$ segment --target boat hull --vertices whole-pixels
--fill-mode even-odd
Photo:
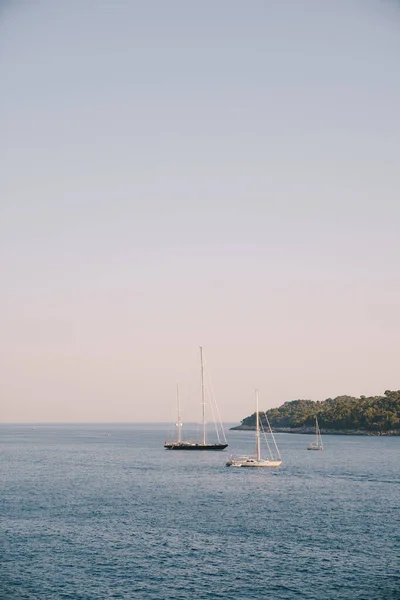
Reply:
[[[248,460],[238,460],[230,459],[225,465],[229,467],[252,468],[265,468],[278,467],[282,464],[281,460],[274,461],[264,460],[266,461]]]
[[[170,450],[193,451],[220,451],[225,449],[229,444],[201,444],[179,443],[165,443],[163,447]]]

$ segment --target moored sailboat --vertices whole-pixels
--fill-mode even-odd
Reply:
[[[315,417],[316,425],[316,439],[315,441],[310,443],[307,448],[309,450],[323,450],[323,447],[322,438],[319,426],[317,417]]]
[[[267,416],[265,412],[265,417],[268,428],[268,431],[271,435],[277,455],[277,459],[274,459],[264,428],[263,431],[267,447],[271,458],[262,458],[261,455],[260,430],[262,426],[260,428],[260,423],[258,406],[259,402],[258,397],[258,390],[255,391],[256,401],[256,449],[255,456],[243,456],[236,458],[231,457],[225,465],[231,467],[278,467],[282,464],[282,460]]]
[[[202,437],[201,441],[183,441],[181,433],[182,423],[180,413],[179,398],[178,387],[177,390],[177,399],[178,411],[177,428],[178,430],[177,439],[173,441],[164,443],[164,448],[171,450],[186,450],[191,451],[204,450],[211,451],[224,450],[228,445],[226,441],[225,435],[221,422],[219,428],[216,424],[217,441],[213,443],[207,442],[206,413],[205,386],[204,381],[204,373],[203,350],[200,346],[201,374],[201,387],[202,409]]]

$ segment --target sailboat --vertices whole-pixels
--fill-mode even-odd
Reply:
[[[322,438],[319,426],[317,417],[315,417],[316,425],[316,441],[309,444],[307,448],[309,450],[323,450],[323,447]]]
[[[201,374],[201,386],[202,408],[202,440],[197,442],[182,440],[181,430],[182,426],[182,422],[180,412],[178,386],[177,389],[177,405],[178,409],[177,428],[177,440],[169,442],[164,442],[164,448],[171,450],[190,450],[194,451],[199,450],[224,450],[228,445],[226,441],[225,434],[221,425],[221,430],[223,441],[221,441],[218,426],[216,429],[218,441],[214,443],[210,443],[207,441],[206,418],[206,405],[205,396],[204,373],[203,348],[200,346]]]
[[[262,458],[261,455],[260,432],[260,423],[258,406],[259,402],[258,395],[258,390],[255,390],[256,402],[256,449],[255,456],[242,456],[236,459],[232,457],[227,461],[226,466],[239,467],[279,467],[282,462],[278,447],[275,440],[267,415],[265,414],[266,421],[268,426],[268,430],[272,437],[273,443],[274,443],[278,458],[274,460],[268,440],[265,431],[263,430],[266,443],[270,454],[270,458]]]

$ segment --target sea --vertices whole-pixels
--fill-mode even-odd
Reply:
[[[222,452],[176,452],[163,449],[169,426],[160,424],[0,425],[0,600],[109,600],[113,599],[164,600],[263,600],[400,600],[400,437],[324,436],[324,452],[306,451],[312,435],[276,434],[283,461],[280,469],[254,469],[228,468],[224,465],[231,453],[250,453],[254,447],[254,432],[228,431],[229,448]]]

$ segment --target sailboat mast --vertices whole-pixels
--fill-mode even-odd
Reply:
[[[317,446],[319,442],[319,431],[318,420],[316,416],[316,442]]]
[[[205,445],[206,443],[206,432],[205,411],[205,404],[204,381],[204,376],[203,353],[203,349],[204,348],[200,347],[201,369],[201,382],[202,404],[202,444]]]
[[[260,461],[261,457],[260,444],[260,437],[259,416],[259,405],[258,390],[255,390],[256,402],[256,455],[257,461]]]
[[[321,432],[317,418],[316,419],[317,439],[317,443],[322,451],[323,448],[323,445]]]
[[[181,441],[181,425],[182,427],[181,420],[180,410],[179,395],[179,385],[177,381],[176,390],[177,406],[178,416],[177,423],[178,431],[177,440],[179,444]]]

